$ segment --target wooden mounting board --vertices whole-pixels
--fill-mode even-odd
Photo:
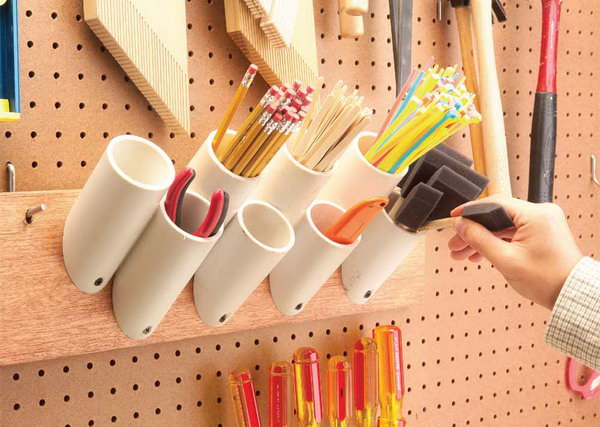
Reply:
[[[84,14],[86,22],[114,57],[166,124],[172,128],[175,133],[190,133],[188,74],[188,59],[186,25],[186,9],[184,0],[172,0],[167,3],[157,0],[84,0]]]
[[[110,286],[94,295],[81,293],[70,281],[64,269],[61,252],[63,223],[71,206],[79,194],[78,190],[11,193],[0,193],[0,240],[4,249],[0,255],[0,283],[3,289],[0,299],[0,342],[6,343],[0,353],[0,366],[109,350],[257,328],[287,323],[330,318],[359,313],[390,309],[417,303],[421,300],[425,278],[424,262],[424,248],[422,244],[411,254],[389,282],[365,305],[352,304],[344,294],[338,272],[327,282],[302,313],[294,317],[287,317],[278,312],[271,300],[267,282],[263,282],[227,325],[220,328],[213,328],[201,322],[195,310],[191,285],[186,287],[155,333],[148,340],[136,341],[127,338],[118,328],[112,312]],[[35,217],[33,223],[28,225],[23,222],[26,209],[46,203],[47,211]]]
[[[260,21],[255,18],[242,0],[225,0],[225,12],[227,32],[247,58],[259,67],[259,72],[269,85],[279,85],[299,79],[306,84],[314,83],[317,77],[318,70],[313,5],[313,1],[301,1],[297,12],[296,23],[292,37],[292,42],[289,48],[275,48],[260,26]]]

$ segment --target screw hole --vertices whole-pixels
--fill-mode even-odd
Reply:
[[[148,335],[152,330],[152,326],[149,326],[145,328],[142,332],[144,335]]]
[[[303,305],[304,304],[300,303],[299,304],[295,306],[295,311],[296,309],[298,311],[302,309]]]
[[[372,293],[370,290],[368,291],[364,294],[364,298],[367,299],[371,297]]]
[[[222,323],[224,323],[226,321],[227,317],[227,315],[226,314],[222,315],[219,319],[219,322]]]
[[[103,283],[103,278],[99,277],[101,278],[96,279],[94,283],[94,286],[101,286]]]

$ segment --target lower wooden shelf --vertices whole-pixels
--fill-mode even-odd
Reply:
[[[120,330],[112,313],[111,286],[94,295],[83,294],[72,284],[65,271],[62,258],[62,233],[64,221],[71,206],[79,194],[79,190],[40,192],[0,193],[0,343],[0,366],[98,352],[115,349],[265,327],[279,324],[337,317],[354,314],[391,309],[418,303],[422,300],[425,278],[424,257],[424,244],[420,244],[372,299],[365,305],[354,305],[345,295],[341,285],[339,270],[330,278],[302,313],[294,317],[286,317],[277,310],[271,300],[267,281],[263,282],[227,324],[220,328],[212,328],[202,322],[195,311],[191,284],[187,286],[153,335],[144,341],[130,340]],[[36,216],[30,225],[24,222],[26,209],[45,203],[47,211]]]

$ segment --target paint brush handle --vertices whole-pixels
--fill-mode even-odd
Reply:
[[[492,232],[499,232],[514,227],[513,220],[503,207],[496,203],[478,203],[465,206],[461,214],[462,218],[467,218],[480,224]],[[458,217],[450,217],[429,222],[417,230],[419,232],[436,230],[440,230],[452,227]]]

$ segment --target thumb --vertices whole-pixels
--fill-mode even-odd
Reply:
[[[473,249],[482,255],[494,265],[500,265],[506,258],[507,253],[510,249],[510,244],[498,237],[481,225],[471,220],[462,217],[458,217],[454,226],[455,232]]]

